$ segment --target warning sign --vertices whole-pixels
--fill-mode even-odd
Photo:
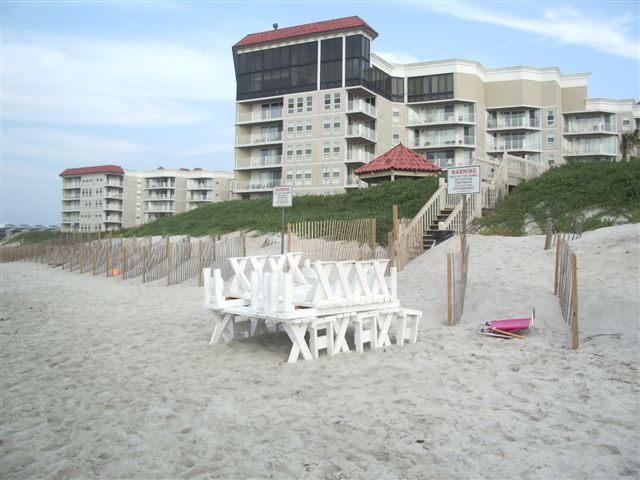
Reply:
[[[480,193],[480,166],[466,166],[464,167],[456,167],[447,169],[447,193],[451,195],[458,194],[467,194]]]
[[[276,186],[273,190],[273,200],[272,207],[292,207],[292,186]]]

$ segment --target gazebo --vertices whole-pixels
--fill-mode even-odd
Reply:
[[[357,169],[354,173],[362,180],[370,184],[374,184],[386,181],[393,181],[399,178],[413,178],[429,176],[436,176],[443,171],[439,166],[430,161],[425,159],[414,151],[400,144],[398,144],[390,150],[367,164]]]

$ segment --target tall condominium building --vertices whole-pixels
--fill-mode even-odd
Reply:
[[[141,225],[164,217],[194,209],[201,205],[230,199],[230,187],[233,176],[230,172],[208,171],[199,168],[171,170],[162,168],[152,171],[129,171],[115,165],[98,166],[66,169],[60,175],[62,179],[62,208],[61,231],[72,232],[86,232],[109,231]]]
[[[475,61],[455,59],[393,65],[371,52],[371,43],[378,35],[362,18],[354,16],[247,35],[232,47],[237,84],[234,192],[236,197],[249,198],[267,193],[277,184],[293,185],[296,194],[327,194],[362,186],[353,173],[355,169],[399,143],[407,145],[426,158],[444,167],[471,163],[477,157],[500,157],[504,151],[543,164],[559,164],[571,158],[613,160],[619,158],[618,139],[620,132],[638,126],[640,107],[632,100],[587,99],[587,74],[564,74],[557,68],[514,67],[490,69]]]

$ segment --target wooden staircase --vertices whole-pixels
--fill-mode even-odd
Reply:
[[[437,242],[436,233],[434,232],[439,231],[439,223],[447,219],[452,212],[453,212],[453,208],[444,208],[439,211],[435,218],[428,227],[424,233],[422,238],[423,242],[423,251],[426,251],[433,247]]]

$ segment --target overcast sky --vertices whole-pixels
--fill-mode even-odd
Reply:
[[[233,170],[235,86],[231,46],[247,34],[271,29],[274,22],[283,27],[353,15],[359,16],[380,34],[371,50],[390,61],[407,62],[457,58],[477,60],[487,67],[526,65],[541,67],[557,66],[565,73],[590,72],[589,97],[640,98],[640,3],[636,1],[575,2],[418,2],[299,1],[281,2],[170,2],[91,1],[83,2],[3,0],[1,8],[1,186],[0,223],[59,224],[60,218],[61,178],[57,175],[66,168],[113,163],[132,170],[179,167]]]

